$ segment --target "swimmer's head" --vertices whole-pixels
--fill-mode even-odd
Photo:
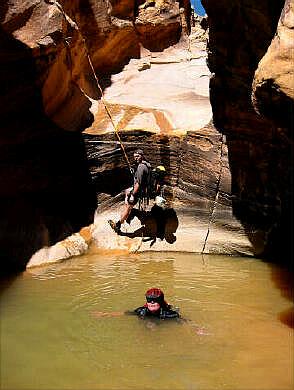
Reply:
[[[164,301],[164,294],[162,290],[158,288],[152,288],[148,290],[147,290],[145,295],[146,297],[147,302],[153,300],[153,301],[162,302]]]
[[[145,293],[147,304],[147,306],[150,311],[154,312],[160,309],[160,307],[162,307],[166,305],[166,303],[164,300],[164,294],[162,290],[158,288],[152,288],[148,290],[147,289],[146,295]]]

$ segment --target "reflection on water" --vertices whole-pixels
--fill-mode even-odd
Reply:
[[[276,286],[280,289],[282,296],[288,298],[292,303],[294,300],[294,288],[293,284],[294,278],[294,274],[278,267],[272,267],[272,278]],[[284,324],[290,326],[288,327],[294,328],[294,306],[292,306],[281,312],[278,317]]]
[[[87,255],[45,268],[33,269],[7,284],[1,294],[1,389],[104,389],[229,389],[276,390],[293,388],[293,329],[282,318],[282,314],[292,310],[291,294],[279,270],[255,259],[214,256],[204,256],[175,253],[171,254],[150,253],[127,255]],[[144,291],[153,286],[162,287],[168,301],[178,307],[182,316],[187,321],[145,321],[128,315],[95,317],[94,312],[121,312],[135,308],[144,303]]]

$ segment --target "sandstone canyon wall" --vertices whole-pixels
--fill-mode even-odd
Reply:
[[[114,1],[77,0],[73,1],[61,0],[64,10],[77,24],[84,38],[92,60],[96,72],[100,80],[115,72],[120,71],[127,62],[132,58],[139,58],[141,46],[154,51],[159,51],[177,42],[181,38],[183,20],[181,18],[180,8],[183,10],[188,31],[189,31],[190,9],[190,2],[170,0],[145,1],[141,0],[133,1],[118,0]]]
[[[160,114],[169,124],[158,123],[149,126],[149,131],[144,130],[137,119],[144,111],[144,92],[137,100],[138,107],[118,89],[112,94],[108,88],[105,95],[112,100],[112,107],[129,154],[138,146],[144,148],[153,165],[162,163],[169,169],[168,192],[172,203],[178,213],[180,221],[177,232],[181,234],[182,243],[175,243],[171,246],[153,245],[152,250],[188,250],[209,253],[222,253],[252,255],[273,259],[277,262],[288,265],[292,263],[293,189],[292,181],[293,163],[292,119],[293,109],[293,99],[292,2],[280,2],[261,1],[257,5],[250,1],[214,3],[206,0],[209,24],[209,66],[211,71],[210,94],[213,111],[213,123],[207,123],[187,131],[182,127],[180,136],[176,121],[172,124],[173,108],[165,104]],[[110,208],[119,198],[111,199],[128,184],[127,171],[114,135],[109,134],[112,125],[106,122],[93,125],[88,134],[87,145],[94,181],[99,189],[101,210]],[[128,76],[120,76],[127,87],[131,77],[137,78],[135,73]],[[151,56],[149,74],[156,63]],[[176,99],[180,108],[183,97],[179,94]],[[199,84],[193,90],[199,93]],[[204,246],[206,229],[208,239]],[[145,114],[152,112],[151,105]],[[176,75],[171,74],[172,83]],[[114,179],[120,176],[120,182]],[[174,112],[180,113],[175,107]],[[97,228],[97,232],[104,233]]]
[[[119,145],[113,147],[114,135],[107,124],[98,123],[99,132],[82,136],[80,131],[91,128],[100,95],[92,69],[94,67],[104,90],[111,85],[113,73],[121,71],[131,58],[139,58],[144,50],[160,51],[174,44],[189,33],[190,1],[160,0],[155,1],[95,0],[4,0],[0,4],[1,74],[1,188],[1,271],[23,269],[31,255],[41,247],[51,245],[92,222],[98,193],[99,208],[109,210],[120,201],[120,192],[129,182]],[[291,36],[293,29],[293,1],[287,0],[283,13],[284,1],[220,1],[202,0],[209,17],[209,66],[211,72],[210,94],[213,111],[213,123],[199,121],[192,129],[179,129],[177,118],[172,118],[172,107],[157,111],[152,104],[145,110],[137,106],[112,105],[113,110],[127,124],[133,119],[133,127],[122,135],[130,155],[137,146],[143,146],[154,164],[163,163],[169,170],[167,196],[182,216],[181,225],[184,240],[174,249],[202,252],[207,231],[210,226],[209,239],[205,248],[206,253],[246,254],[276,258],[280,262],[290,263],[293,189],[290,184],[293,170],[293,145],[291,112],[293,105]],[[187,109],[193,102],[207,113],[208,96],[202,91],[201,81],[195,90],[178,92],[168,103],[186,102]],[[137,114],[144,119],[154,116],[156,131],[144,130],[135,120]],[[203,54],[196,53],[194,59],[191,51],[184,61],[203,70]],[[162,61],[149,55],[147,67],[156,66]],[[189,70],[180,58],[183,73]],[[210,76],[204,71],[199,80]],[[166,246],[159,246],[157,250],[169,250]],[[133,75],[122,81],[128,83]],[[87,158],[84,139],[87,143]]]
[[[202,0],[208,15],[209,27],[209,66],[213,75],[210,85],[210,93],[213,112],[214,124],[221,133],[226,135],[230,168],[232,179],[233,213],[242,223],[253,243],[258,246],[261,238],[265,245],[263,253],[266,257],[275,258],[282,263],[293,264],[292,238],[293,232],[293,92],[293,1],[220,1]]]
[[[130,155],[137,145],[144,148],[153,165],[160,162],[169,168],[168,188],[171,201],[181,216],[178,232],[182,227],[182,245],[174,244],[170,250],[182,250],[201,251],[204,238],[201,224],[211,228],[204,253],[222,253],[255,255],[288,265],[292,263],[293,189],[292,181],[293,165],[292,119],[293,115],[293,19],[292,2],[279,1],[274,4],[266,2],[218,2],[205,1],[209,23],[209,66],[211,71],[210,94],[213,111],[213,124],[195,128],[179,136],[175,122],[165,126],[157,122],[149,132],[140,130],[140,125],[133,118],[142,115],[140,111],[144,105],[144,93],[137,101],[138,107],[123,107],[120,103],[111,107],[118,118],[121,131],[130,130],[123,137]],[[88,139],[88,155],[91,160],[93,176],[101,192],[101,205],[107,208],[107,197],[117,195],[127,184],[128,180],[118,145],[114,148],[110,146],[115,137],[109,134],[110,125],[100,123],[99,130],[90,129],[93,145]],[[123,92],[111,93],[106,93],[113,101],[129,103],[131,99],[123,98]],[[190,227],[193,232],[187,241],[183,238]],[[173,112],[166,106],[167,118],[171,119]],[[163,246],[154,245],[153,250],[163,250]],[[120,182],[112,179],[118,176],[122,178]],[[188,214],[195,219],[188,221]],[[152,55],[151,68],[145,72],[152,72]],[[160,94],[160,79],[157,88]],[[139,127],[134,132],[134,123]],[[245,235],[251,244],[246,243]]]
[[[132,57],[139,56],[141,44],[160,50],[180,39],[182,26],[178,2],[172,1],[146,2],[77,0],[73,1],[63,0],[59,2],[51,0],[3,0],[0,5],[1,75],[1,138],[0,143],[1,173],[0,200],[1,214],[0,236],[1,250],[1,273],[24,269],[31,255],[41,247],[51,245],[92,222],[96,203],[96,195],[92,187],[83,139],[80,132],[93,122],[93,106],[99,95],[89,60],[89,53],[98,75],[108,83],[109,74],[119,69]]]
[[[1,1],[0,10],[1,70],[0,74],[1,84],[1,118],[0,145],[1,173],[0,196],[1,219],[0,232],[1,258],[0,273],[15,271],[24,269],[33,252],[43,246],[52,244],[91,222],[96,203],[95,195],[92,191],[83,142],[81,134],[71,130],[78,130],[92,122],[92,114],[89,110],[90,102],[85,96],[83,90],[87,90],[91,94],[84,72],[77,72],[78,65],[87,69],[88,65],[84,57],[81,36],[71,21],[66,21],[62,13],[58,8],[43,1],[15,1]],[[70,58],[76,56],[76,61],[71,67]],[[68,36],[68,46],[63,40]],[[71,115],[66,114],[70,107]]]

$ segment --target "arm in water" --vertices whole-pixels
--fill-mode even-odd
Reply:
[[[137,311],[143,308],[138,308],[137,310],[132,311],[118,312],[120,311],[114,312],[108,312],[96,311],[92,312],[92,316],[95,318],[109,318],[120,317],[126,315],[137,316],[141,319],[150,321],[153,327],[155,323],[150,320],[152,320],[152,317],[144,315],[139,315]],[[170,316],[172,317],[165,316],[167,317],[161,318],[161,320],[169,318],[172,318],[176,320],[176,323],[183,325],[188,325],[190,329],[191,328],[193,333],[199,336],[207,336],[211,334],[205,329],[205,327],[197,325],[194,321],[180,317],[176,316]],[[151,327],[149,323],[149,327]]]
[[[161,289],[157,288],[151,288],[145,293],[146,302],[144,305],[132,311],[119,312],[106,312],[96,311],[92,313],[94,317],[98,318],[105,317],[117,317],[121,316],[125,314],[132,315],[136,315],[141,318],[150,317],[161,319],[168,319],[179,318],[180,316],[177,310],[173,310],[172,306],[169,305],[164,299],[164,294]]]

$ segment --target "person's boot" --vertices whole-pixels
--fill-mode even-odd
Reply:
[[[108,222],[112,229],[118,234],[120,231],[121,226],[121,222],[119,221],[115,223],[113,220],[108,220]]]

